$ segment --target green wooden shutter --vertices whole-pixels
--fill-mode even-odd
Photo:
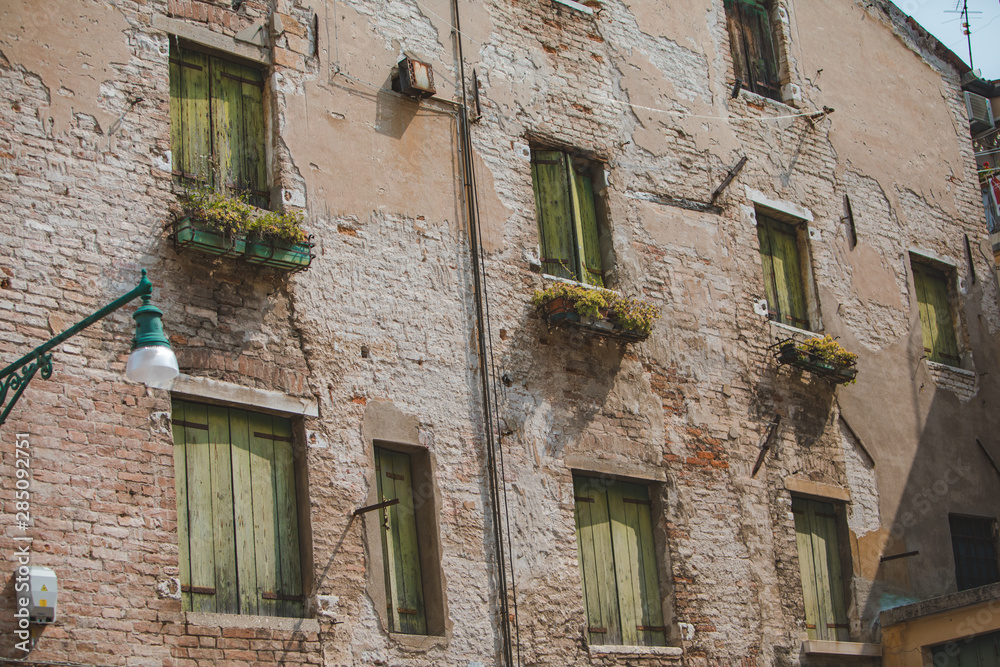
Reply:
[[[203,54],[178,47],[172,43],[170,53],[170,93],[172,170],[175,176],[187,179],[213,181],[209,91],[209,58]]]
[[[622,644],[622,638],[608,507],[607,494],[596,479],[575,477],[574,485],[578,549],[589,641],[594,644]]]
[[[756,93],[776,99],[780,99],[780,88],[777,75],[777,59],[773,41],[770,18],[766,7],[763,3],[752,0],[725,0],[724,5],[726,13],[735,77],[741,80],[746,88]]]
[[[948,296],[948,277],[942,272],[930,267],[916,263],[912,265],[922,331],[923,345],[929,359],[936,362],[954,365],[960,361],[955,329]]]
[[[767,298],[771,319],[797,327],[808,328],[809,324],[806,303],[802,267],[795,228],[758,213],[758,231]]]
[[[212,84],[212,116],[214,146],[221,183],[227,187],[247,194],[255,201],[266,197],[265,178],[263,103],[263,87],[261,71],[217,58],[211,58]]]
[[[576,280],[578,264],[569,187],[569,175],[564,154],[558,151],[532,151],[532,178],[541,245],[543,271],[550,275]]]
[[[398,499],[399,503],[381,510],[383,558],[387,591],[386,600],[392,631],[408,634],[427,634],[422,583],[410,460],[409,455],[375,447],[377,487],[379,502]]]
[[[593,184],[588,167],[575,164],[571,157],[566,156],[569,172],[572,176],[570,183],[573,203],[574,223],[577,241],[577,255],[581,260],[578,270],[581,282],[601,287],[604,285]]]
[[[182,603],[185,610],[301,617],[303,609],[296,496],[290,420],[257,413],[174,400],[173,408],[181,581],[183,588]]]
[[[648,490],[645,486],[617,481],[578,477],[574,479],[578,550],[588,627],[589,640],[594,644],[665,645],[665,640]]]
[[[810,639],[849,641],[849,630],[847,620],[835,509],[832,504],[793,497],[792,511],[795,518],[796,536],[806,615],[807,632]]]

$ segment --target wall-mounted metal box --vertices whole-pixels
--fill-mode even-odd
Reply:
[[[417,98],[429,97],[435,94],[432,69],[431,65],[409,58],[405,58],[398,63],[398,92]]]
[[[56,619],[57,594],[58,588],[56,573],[51,568],[36,566],[31,566],[29,570],[30,599],[29,606],[29,620],[34,623],[53,623]]]

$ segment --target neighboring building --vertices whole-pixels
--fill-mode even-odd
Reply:
[[[53,568],[59,585],[56,623],[32,626],[36,664],[129,665],[261,664],[384,665],[897,665],[989,653],[1000,631],[998,587],[1000,314],[960,76],[952,55],[884,0],[632,0],[239,0],[5,1],[0,10],[0,355],[6,364],[130,289],[147,268],[182,374],[169,389],[147,389],[123,379],[131,322],[121,310],[60,347],[51,379],[35,378],[0,430],[4,555],[13,573],[22,537],[31,537],[31,564]],[[182,194],[201,181],[204,191],[239,187],[256,206],[302,214],[315,244],[307,271],[291,273],[303,256],[228,236],[218,242],[182,223]],[[548,327],[531,297],[560,281],[641,297],[661,315],[644,341],[597,318]],[[857,380],[785,347],[827,333],[857,355]],[[0,600],[2,655],[18,660],[13,580]],[[30,452],[30,501],[16,497],[19,442]],[[29,528],[18,527],[19,502],[31,502]]]

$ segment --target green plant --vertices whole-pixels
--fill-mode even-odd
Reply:
[[[183,198],[185,211],[191,216],[227,236],[233,236],[242,234],[253,238],[290,243],[303,243],[307,241],[307,235],[301,227],[303,220],[303,213],[296,211],[286,212],[266,211],[249,204],[246,193],[218,190],[206,184],[199,184],[188,189]]]
[[[627,297],[612,291],[559,282],[544,290],[539,290],[534,293],[532,303],[537,308],[542,308],[551,301],[561,297],[569,301],[576,313],[583,317],[604,318],[624,329],[643,334],[649,334],[655,321],[659,318],[659,313],[654,306],[637,298]]]
[[[857,360],[857,354],[848,351],[829,335],[813,338],[797,345],[798,349],[818,359],[840,367],[853,366]]]

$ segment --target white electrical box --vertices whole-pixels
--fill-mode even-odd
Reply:
[[[30,599],[29,606],[29,620],[34,623],[53,623],[56,618],[57,594],[58,587],[56,573],[50,568],[38,566],[31,566],[29,570]]]

